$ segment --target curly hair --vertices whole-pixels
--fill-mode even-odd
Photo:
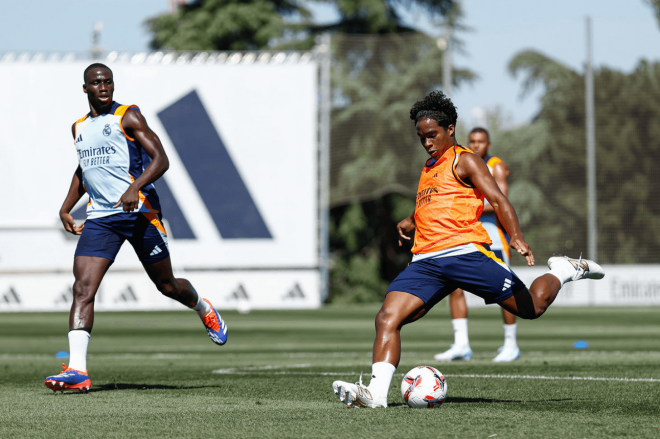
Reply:
[[[456,108],[452,102],[442,91],[437,90],[430,93],[421,100],[417,101],[412,107],[410,111],[410,119],[416,123],[424,117],[434,119],[438,125],[446,129],[451,125],[456,125],[457,117],[457,113]]]

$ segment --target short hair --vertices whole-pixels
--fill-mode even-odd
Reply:
[[[98,68],[103,68],[107,70],[113,75],[112,71],[109,67],[104,64],[100,63],[94,63],[90,65],[84,70],[84,79],[85,85],[87,82],[87,74],[90,70]]]
[[[422,99],[417,101],[412,107],[410,111],[410,119],[417,123],[422,118],[427,117],[435,120],[438,125],[446,129],[451,125],[456,125],[457,117],[457,113],[456,108],[450,99],[439,89],[430,93]]]
[[[472,129],[469,134],[470,135],[474,133],[482,133],[486,134],[488,141],[490,141],[488,131],[484,128],[480,127],[476,127]]]

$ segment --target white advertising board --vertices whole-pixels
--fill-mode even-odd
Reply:
[[[198,277],[207,287],[200,289],[204,295],[226,295],[243,284],[254,307],[298,307],[290,301],[273,302],[273,297],[281,297],[297,284],[304,291],[306,307],[320,306],[318,261],[317,66],[313,59],[306,62],[214,64],[108,63],[115,77],[115,100],[122,104],[137,104],[152,129],[159,135],[170,160],[170,170],[155,184],[169,231],[172,264],[190,278]],[[43,308],[29,298],[38,296],[49,303],[71,283],[71,271],[77,239],[62,231],[58,212],[78,163],[70,126],[89,111],[86,95],[82,92],[83,72],[89,61],[64,62],[0,62],[0,117],[3,134],[0,138],[0,288],[0,303],[5,292],[15,291],[28,309]],[[141,280],[140,263],[127,242],[120,252],[102,287],[105,291],[130,287],[141,298],[132,309],[166,309],[154,287]],[[86,195],[74,210],[76,219],[83,220]],[[126,279],[127,285],[120,286],[119,277]],[[116,306],[98,303],[102,309]]]

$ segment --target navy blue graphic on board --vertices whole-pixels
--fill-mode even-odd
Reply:
[[[223,239],[251,239],[260,238],[273,239],[252,197],[244,183],[213,123],[207,113],[197,93],[194,90],[157,114],[160,119],[217,227]]]

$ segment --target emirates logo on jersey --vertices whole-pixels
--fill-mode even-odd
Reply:
[[[109,124],[106,124],[103,129],[103,132],[104,136],[110,136],[111,132],[111,128]]]

